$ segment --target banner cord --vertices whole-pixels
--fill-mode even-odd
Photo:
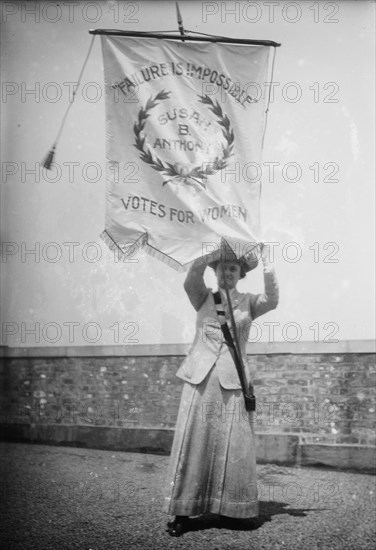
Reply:
[[[83,73],[90,56],[94,41],[96,35],[93,35],[90,43],[86,57],[81,68],[77,82],[76,89],[72,93],[72,99],[69,104],[64,114],[56,137],[52,147],[46,157],[43,163],[43,167],[48,170],[50,170],[52,165],[57,144],[60,138],[62,131],[64,127],[67,116],[73,104],[82,79]]]
[[[91,40],[87,54],[82,66],[81,69],[77,82],[77,86],[75,90],[73,91],[72,96],[72,100],[69,104],[64,115],[56,138],[55,143],[56,144],[60,138],[65,122],[65,121],[70,109],[74,102],[76,94],[79,88],[83,74],[85,68],[90,56],[94,41],[95,35],[93,35],[92,40]]]
[[[276,53],[276,48],[274,48],[272,63],[271,72],[270,83],[268,97],[267,106],[265,112],[265,121],[262,140],[261,150],[263,150],[264,146],[264,140],[266,132],[267,123],[269,108],[271,96],[273,78]]]

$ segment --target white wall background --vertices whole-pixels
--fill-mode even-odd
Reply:
[[[105,197],[105,162],[104,99],[99,92],[104,84],[99,38],[96,42],[55,156],[59,171],[47,172],[39,166],[55,137],[70,97],[71,83],[76,81],[90,42],[89,28],[116,28],[130,30],[176,30],[175,2],[109,2],[2,2],[2,14],[2,137],[1,228],[2,252],[1,305],[2,343],[11,346],[69,345],[140,343],[188,343],[193,337],[195,315],[182,288],[184,276],[142,253],[135,263],[118,263],[98,237],[104,227]],[[262,215],[265,239],[281,243],[275,248],[281,292],[280,308],[259,320],[259,330],[250,334],[256,340],[269,341],[271,321],[277,323],[273,340],[373,339],[375,333],[374,244],[374,100],[375,84],[374,3],[365,1],[309,2],[280,2],[273,10],[269,2],[185,2],[179,2],[186,29],[231,37],[268,39],[283,42],[277,53],[274,79],[278,84],[270,110],[264,150],[264,162],[279,162],[273,182],[266,167],[263,176]],[[239,290],[257,292],[262,289],[262,274],[259,268],[240,284]],[[296,174],[285,165],[297,162],[302,172],[298,182],[291,181]],[[302,91],[298,101],[290,101],[296,89]],[[296,262],[290,261],[298,249],[302,257]],[[208,284],[215,282],[210,274],[206,275]]]

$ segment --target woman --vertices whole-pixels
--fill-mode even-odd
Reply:
[[[190,300],[197,313],[196,334],[192,347],[176,375],[185,382],[183,389],[170,459],[169,484],[166,499],[166,512],[177,517],[167,525],[170,536],[180,536],[186,529],[189,516],[197,516],[208,512],[234,518],[250,518],[258,516],[255,439],[253,424],[253,412],[246,412],[238,374],[232,357],[224,340],[218,319],[212,291],[205,286],[203,277],[206,265],[197,261],[190,268],[184,286]],[[236,288],[237,282],[258,264],[255,256],[239,260],[226,254],[226,261],[209,264],[215,271],[222,303],[228,324],[232,330],[226,298],[225,285],[226,280],[232,304],[238,339],[244,364],[246,364],[246,345],[252,320],[276,307],[278,302],[278,286],[274,272],[269,260],[270,252],[266,245],[260,245],[264,272],[264,294],[239,293]]]

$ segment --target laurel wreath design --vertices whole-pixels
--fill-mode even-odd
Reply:
[[[205,185],[202,180],[206,179],[207,175],[212,175],[226,167],[229,159],[233,153],[234,139],[234,134],[228,116],[224,114],[218,101],[214,102],[208,95],[198,96],[201,103],[209,106],[209,108],[218,119],[218,123],[222,128],[222,133],[226,142],[222,146],[222,156],[217,156],[204,168],[200,166],[193,167],[191,171],[182,175],[176,168],[176,166],[168,162],[164,162],[154,153],[150,149],[143,134],[147,119],[150,115],[150,111],[157,106],[159,102],[169,98],[171,93],[163,90],[153,98],[151,96],[144,107],[139,110],[137,122],[133,126],[135,137],[135,142],[134,147],[140,151],[140,159],[151,166],[155,170],[167,176],[180,179],[187,183],[192,179],[205,189]],[[163,185],[167,184],[170,180],[163,181]]]

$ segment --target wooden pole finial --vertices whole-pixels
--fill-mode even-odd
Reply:
[[[178,3],[177,1],[176,4],[177,18],[178,26],[179,30],[182,37],[185,36],[182,17]],[[184,42],[184,39],[181,40]]]

